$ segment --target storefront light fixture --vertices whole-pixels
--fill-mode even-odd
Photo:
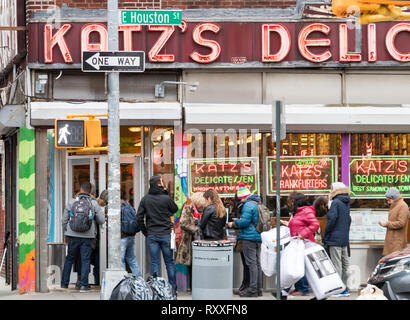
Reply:
[[[136,132],[140,132],[141,131],[141,127],[130,127],[127,129],[131,132],[135,133]]]
[[[196,91],[198,86],[199,86],[199,82],[195,82],[191,83],[175,81],[163,81],[160,83],[155,85],[155,97],[158,98],[164,98],[165,94],[165,85],[187,85],[189,90],[189,91],[193,92]]]

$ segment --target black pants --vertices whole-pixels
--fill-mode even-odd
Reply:
[[[248,267],[249,273],[249,286],[248,290],[252,293],[256,293],[262,290],[262,271],[260,263],[261,242],[252,241],[248,240],[243,240],[243,246],[242,253],[245,261],[244,266]]]

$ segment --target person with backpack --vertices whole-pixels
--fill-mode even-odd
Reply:
[[[148,249],[150,260],[150,274],[160,276],[161,274],[160,270],[161,268],[160,264],[161,260],[160,255],[162,253],[167,270],[168,280],[176,293],[177,288],[176,279],[176,269],[171,248],[171,232],[173,225],[171,218],[178,210],[178,206],[171,198],[165,188],[161,176],[151,176],[149,181],[150,187],[148,194],[141,199],[137,212],[137,220],[142,232],[147,239]]]
[[[126,193],[122,191],[121,194],[121,259],[122,267],[126,270],[125,261],[126,261],[133,275],[142,277],[141,271],[138,265],[134,249],[135,241],[135,236],[140,230],[137,220],[137,216],[135,210],[129,203],[126,198]]]
[[[65,208],[62,221],[63,231],[68,243],[68,250],[63,269],[61,283],[61,288],[66,289],[68,288],[72,266],[79,251],[81,258],[81,271],[80,292],[85,292],[90,290],[88,282],[88,276],[90,268],[90,259],[93,242],[97,234],[97,227],[105,222],[105,217],[100,206],[96,200],[91,198],[90,194],[91,190],[91,182],[82,182],[80,186],[80,191],[78,195],[75,199],[71,199],[67,204]]]
[[[259,206],[261,203],[260,197],[256,194],[252,195],[249,189],[242,183],[238,186],[237,196],[244,204],[241,211],[241,218],[228,223],[228,227],[232,228],[236,225],[239,229],[237,240],[242,240],[242,248],[245,264],[249,270],[249,288],[244,288],[239,293],[239,297],[255,297],[262,296],[262,271],[260,262],[261,242],[261,234],[257,230],[259,218]]]

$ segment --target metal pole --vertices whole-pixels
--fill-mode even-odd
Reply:
[[[104,274],[103,278],[101,294],[101,299],[106,300],[110,298],[113,289],[127,273],[121,266],[121,244],[120,223],[121,219],[120,184],[120,132],[119,109],[119,72],[109,72],[107,84],[108,86],[108,268]],[[113,51],[118,51],[118,0],[107,0],[107,7],[108,41],[108,50]]]
[[[120,224],[120,141],[119,132],[120,128],[119,121],[119,72],[110,72],[108,75],[108,230],[109,234],[108,249],[108,269],[121,269]],[[108,0],[108,10],[107,14],[108,30],[108,50],[118,51],[118,4],[117,0]]]
[[[281,105],[281,101],[276,101],[276,119],[275,123],[276,125],[275,129],[276,133],[276,223],[277,237],[276,241],[277,245],[277,258],[276,262],[277,276],[276,285],[277,283],[276,296],[277,300],[280,300],[281,296],[280,279],[280,129],[281,125],[280,123]]]

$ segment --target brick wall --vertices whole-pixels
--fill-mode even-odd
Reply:
[[[145,9],[150,8],[161,9],[171,8],[188,9],[211,8],[283,8],[296,5],[296,0],[276,0],[272,1],[262,0],[190,0],[118,0],[118,7],[124,9],[132,9],[136,8]],[[64,4],[69,7],[73,8],[88,9],[103,9],[107,7],[107,0],[28,0],[26,4],[27,13],[29,18],[31,12],[42,10],[53,10],[56,6],[60,7]]]

